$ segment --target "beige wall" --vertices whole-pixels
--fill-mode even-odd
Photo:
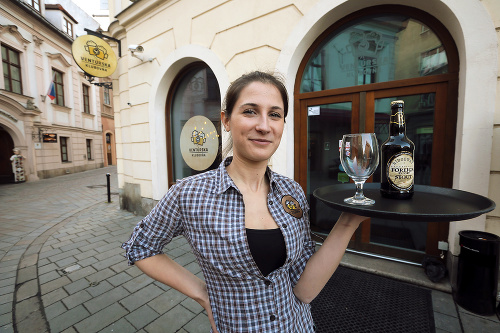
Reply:
[[[119,89],[114,91],[119,181],[120,187],[131,184],[140,188],[140,197],[159,200],[167,189],[166,137],[165,132],[165,106],[167,94],[176,75],[185,65],[198,60],[205,61],[214,72],[219,82],[222,96],[230,82],[243,73],[254,69],[277,70],[286,76],[289,92],[293,91],[298,67],[308,48],[331,24],[355,11],[366,7],[367,2],[360,0],[247,1],[243,0],[223,1],[164,1],[142,0],[129,7],[123,0],[121,11],[109,29],[113,37],[122,39],[123,54],[113,81]],[[369,5],[388,4],[401,4],[415,7],[431,13],[447,27],[456,42],[460,59],[458,110],[454,187],[487,196],[500,204],[500,101],[498,49],[500,13],[499,2],[495,0],[472,0],[464,2],[449,0],[372,0]],[[290,177],[294,176],[293,115],[293,99],[282,142],[271,162],[275,170]],[[500,235],[500,207],[492,212],[467,222],[451,223],[449,238],[452,253],[457,254],[459,250],[457,238],[458,231],[465,229],[487,230]],[[145,47],[144,58],[154,58],[151,62],[133,58],[127,50],[128,44],[139,44]]]

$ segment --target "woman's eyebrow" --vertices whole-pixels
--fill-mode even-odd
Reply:
[[[248,102],[250,103],[245,103],[241,105],[240,104],[240,108],[248,107],[252,107],[255,108],[259,107],[259,104]],[[283,110],[283,108],[279,106],[272,106],[271,109],[274,110]]]

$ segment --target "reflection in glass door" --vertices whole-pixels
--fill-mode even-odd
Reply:
[[[339,184],[345,182],[349,182],[349,178],[343,171],[340,161],[339,146],[339,142],[344,134],[351,132],[352,102],[337,103],[318,105],[308,107],[308,150],[307,167],[308,171],[307,188],[307,194],[311,207],[310,219],[313,230],[328,233],[332,226],[332,221],[336,220],[341,213],[331,209],[321,202],[316,200],[312,194],[317,188],[327,185]]]
[[[399,96],[375,99],[375,132],[381,145],[388,137],[388,129],[390,113],[390,102],[401,98],[405,103],[406,134],[415,144],[415,184],[422,185],[431,185],[431,179],[432,140],[434,129],[434,110],[435,92],[408,96]],[[425,253],[428,227],[428,223],[417,223],[405,221],[392,221],[374,218],[371,220],[370,235],[370,244],[406,249],[407,250]],[[380,182],[380,165],[374,176],[374,182]]]

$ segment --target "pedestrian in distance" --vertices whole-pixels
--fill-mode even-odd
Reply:
[[[206,310],[213,332],[315,332],[309,303],[318,295],[338,266],[350,239],[364,217],[343,213],[319,250],[315,252],[315,242],[310,239],[309,207],[303,191],[298,183],[271,170],[268,166],[269,160],[278,147],[282,136],[288,109],[288,98],[284,82],[276,76],[257,71],[242,76],[232,83],[227,91],[221,116],[222,127],[231,135],[233,155],[225,158],[217,169],[182,179],[172,186],[151,212],[134,229],[131,237],[123,246],[130,264],[134,264],[150,277],[167,285],[195,300]],[[203,272],[204,280],[199,278],[164,254],[162,248],[179,234],[185,236]]]

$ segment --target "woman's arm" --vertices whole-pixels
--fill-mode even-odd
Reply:
[[[317,252],[313,254],[307,263],[305,268],[300,278],[294,288],[294,292],[297,298],[305,303],[310,303],[322,290],[337,268],[344,254],[348,244],[353,234],[360,224],[367,217],[364,217],[343,212],[327,238]]]
[[[217,332],[210,304],[207,290],[205,282],[164,254],[160,254],[134,262],[136,266],[147,275],[152,278],[173,288],[198,302],[207,312],[213,332]]]

